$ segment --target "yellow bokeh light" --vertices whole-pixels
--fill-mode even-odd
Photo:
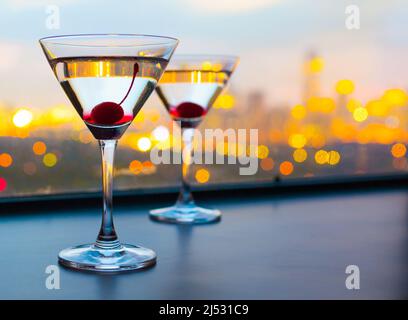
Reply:
[[[313,112],[329,113],[334,111],[336,107],[336,105],[333,99],[329,97],[312,97],[308,99],[307,104],[307,109]]]
[[[307,64],[308,70],[309,72],[314,73],[319,73],[323,70],[324,66],[324,60],[320,57],[315,57],[308,61],[308,66]]]
[[[268,147],[264,145],[260,145],[259,147],[258,145],[257,152],[257,157],[260,159],[264,159],[268,157],[269,153],[269,149]]]
[[[7,153],[4,153],[0,155],[0,166],[5,168],[9,167],[13,163],[13,159],[11,155]]]
[[[329,160],[329,153],[327,151],[323,150],[320,150],[315,153],[315,159],[316,163],[320,164],[321,165],[326,164]]]
[[[350,99],[347,103],[347,106],[346,106],[349,112],[353,113],[355,109],[360,108],[362,107],[362,103],[358,100],[354,99]]]
[[[354,120],[358,122],[362,122],[366,120],[368,116],[368,112],[366,108],[360,107],[359,107],[354,110],[353,115]]]
[[[230,109],[234,107],[235,103],[235,99],[233,95],[227,94],[221,94],[216,100],[213,106],[216,109]]]
[[[298,120],[299,120],[303,119],[306,115],[307,112],[305,107],[302,105],[296,105],[291,109],[291,113],[292,117]]]
[[[337,93],[339,94],[346,95],[353,93],[353,92],[355,88],[354,83],[350,80],[345,79],[343,80],[338,81],[335,88]]]
[[[141,162],[137,160],[134,160],[130,162],[129,167],[130,172],[131,172],[136,175],[140,174],[142,172],[143,168],[143,166]]]
[[[222,64],[220,63],[214,63],[212,69],[213,71],[218,72],[222,70]]]
[[[405,156],[407,150],[405,145],[401,143],[397,143],[392,146],[391,151],[392,156],[396,158],[401,158]]]
[[[34,153],[34,154],[39,155],[43,155],[46,151],[47,148],[45,143],[41,141],[38,141],[34,143],[32,148]]]
[[[384,100],[371,100],[373,101],[369,101],[366,105],[366,109],[369,115],[374,116],[382,117],[387,115],[389,112],[389,110],[390,104],[388,103]]]
[[[67,122],[72,120],[75,114],[73,112],[72,108],[68,106],[64,105],[61,104],[56,106],[51,110],[50,115],[54,123],[62,123]]]
[[[304,149],[296,149],[293,153],[293,158],[296,162],[300,163],[304,162],[307,158],[308,155],[306,150]]]
[[[281,174],[286,176],[291,174],[292,173],[294,169],[293,164],[289,161],[285,161],[280,164],[279,170]]]
[[[133,123],[143,123],[145,120],[146,116],[144,111],[143,110],[139,111],[139,112],[134,119]]]
[[[298,149],[302,148],[306,145],[307,141],[306,137],[302,134],[293,134],[289,136],[288,142],[291,147]]]
[[[50,167],[52,167],[56,165],[57,161],[57,156],[53,153],[47,153],[43,158],[43,162],[45,166]]]
[[[19,109],[14,115],[12,120],[15,126],[20,128],[28,126],[32,121],[33,120],[33,116],[32,112],[26,109]]]
[[[212,63],[209,61],[204,61],[202,64],[202,70],[207,71],[211,70],[212,68]]]
[[[140,151],[145,152],[151,149],[152,144],[149,138],[145,137],[141,137],[137,142],[137,147]]]
[[[341,157],[339,152],[333,150],[328,152],[328,160],[327,162],[331,165],[337,165],[340,161]]]
[[[383,100],[392,105],[399,106],[403,106],[407,104],[408,102],[408,96],[406,92],[402,89],[388,89],[390,90],[386,90],[382,98]]]
[[[196,181],[202,184],[208,182],[210,178],[210,174],[208,170],[204,169],[200,169],[196,171],[195,177]]]

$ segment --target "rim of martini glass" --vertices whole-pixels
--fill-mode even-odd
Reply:
[[[184,68],[179,66],[178,68],[175,64],[180,63],[184,61],[188,62],[189,61],[193,62],[213,60],[226,61],[231,61],[232,67],[227,71],[234,72],[240,61],[240,57],[235,55],[213,54],[176,54],[172,56],[166,69],[166,71],[182,70]]]
[[[183,59],[187,60],[191,59],[192,60],[205,60],[218,59],[235,60],[237,63],[240,59],[239,56],[234,55],[222,54],[174,54],[171,60],[183,60]]]
[[[167,36],[161,36],[145,34],[118,33],[117,33],[99,33],[94,34],[69,34],[65,35],[49,36],[39,39],[39,43],[47,43],[64,46],[81,47],[128,47],[151,46],[162,46],[168,44],[178,43],[180,41],[176,38]],[[67,43],[62,42],[57,40],[68,39],[66,40],[73,39],[86,38],[91,37],[97,38],[108,37],[117,38],[121,37],[126,38],[138,38],[145,39],[150,38],[160,40],[164,40],[162,41],[155,42],[152,40],[151,42],[147,41],[143,43],[138,44],[110,45],[112,44],[101,45]]]

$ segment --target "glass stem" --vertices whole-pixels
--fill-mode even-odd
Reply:
[[[182,153],[183,155],[182,160],[182,164],[181,187],[177,203],[178,206],[185,206],[194,205],[194,202],[189,182],[188,181],[188,175],[191,162],[192,155],[193,149],[193,141],[195,130],[194,128],[182,128]]]
[[[119,247],[120,245],[114,226],[113,220],[112,205],[113,174],[114,166],[114,158],[117,140],[99,140],[100,150],[101,148],[102,164],[103,195],[103,210],[101,227],[96,242],[96,246],[103,249],[110,249]]]

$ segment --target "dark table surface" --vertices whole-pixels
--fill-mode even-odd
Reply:
[[[317,191],[306,194],[262,194],[243,197],[242,193],[209,199],[201,198],[201,204],[221,209],[224,217],[220,223],[206,226],[181,226],[161,224],[150,221],[147,215],[149,209],[171,203],[167,200],[137,198],[133,201],[118,201],[115,208],[116,226],[122,242],[142,245],[154,249],[158,255],[158,265],[148,270],[125,274],[105,275],[78,272],[60,268],[60,290],[50,290],[45,287],[47,265],[57,265],[57,254],[59,250],[69,246],[93,241],[99,228],[99,206],[95,203],[82,205],[83,200],[61,201],[47,207],[37,207],[29,204],[21,203],[7,213],[9,206],[4,207],[0,216],[0,298],[5,299],[290,299],[324,299],[408,298],[408,191],[400,189],[379,189],[368,191],[358,190],[330,193]],[[348,265],[357,265],[360,270],[360,290],[348,290],[345,285],[346,275],[345,270]]]

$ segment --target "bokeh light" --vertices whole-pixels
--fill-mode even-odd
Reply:
[[[134,160],[130,162],[129,167],[130,172],[136,175],[137,175],[141,173],[143,169],[143,165],[140,161],[136,160]]]
[[[324,67],[324,62],[323,58],[319,57],[314,57],[308,61],[307,67],[307,71],[311,73],[319,73],[323,71]]]
[[[345,80],[341,80],[336,83],[336,87],[335,88],[337,93],[343,95],[347,95],[353,93],[353,92],[355,88],[354,84],[351,80],[343,79]]]
[[[37,167],[35,163],[33,162],[26,162],[28,163],[24,163],[23,168],[24,173],[25,173],[30,176],[35,174],[37,171]]]
[[[405,145],[401,143],[397,143],[393,145],[391,149],[391,153],[393,157],[398,158],[404,157],[406,155],[407,149]]]
[[[262,159],[260,163],[261,168],[265,171],[271,171],[274,167],[274,162],[272,158],[267,157],[267,158]]]
[[[142,164],[142,173],[146,175],[152,174],[156,172],[156,166],[150,161],[144,161]]]
[[[6,179],[5,179],[1,177],[0,178],[0,192],[4,192],[2,191],[6,190],[7,186],[7,182]]]
[[[407,158],[394,158],[392,163],[394,168],[398,170],[406,170],[408,166],[407,163]]]
[[[292,117],[298,120],[305,118],[307,112],[306,108],[302,105],[296,105],[291,109],[291,113]]]
[[[46,153],[47,148],[45,143],[41,141],[38,141],[33,144],[33,150],[34,154],[38,155],[42,155]]]
[[[206,71],[210,71],[212,68],[212,63],[209,61],[204,61],[202,64],[201,69],[202,67],[202,70]]]
[[[210,174],[208,170],[206,169],[200,169],[196,171],[195,178],[198,183],[203,184],[209,181],[210,177]]]
[[[388,103],[395,106],[403,106],[407,104],[408,102],[408,96],[406,92],[402,89],[390,89],[385,91],[383,96],[382,99]]]
[[[3,153],[1,154],[0,155],[0,166],[6,168],[12,165],[13,161],[13,159],[11,155],[7,153]]]
[[[316,163],[321,165],[326,164],[329,160],[329,153],[327,151],[323,150],[318,150],[315,154],[315,161]]]
[[[347,103],[347,105],[346,106],[349,111],[350,112],[352,113],[356,110],[354,109],[361,108],[363,106],[361,102],[359,100],[355,99],[350,99]]]
[[[289,136],[289,138],[288,142],[291,147],[298,149],[302,148],[306,145],[307,141],[306,137],[302,134],[293,134]]]
[[[329,97],[313,97],[309,98],[306,105],[309,111],[314,112],[326,113],[330,113],[334,111],[336,107],[336,105],[333,99]]]
[[[400,119],[396,116],[388,116],[385,120],[385,125],[390,128],[394,129],[399,127],[400,123]]]
[[[263,145],[259,145],[257,149],[257,157],[260,159],[266,159],[264,158],[268,157],[269,153],[269,148],[267,146]]]
[[[293,164],[289,161],[285,161],[280,164],[279,170],[281,174],[286,176],[292,174],[294,168]]]
[[[154,139],[161,142],[165,141],[169,138],[170,134],[168,128],[164,126],[161,125],[157,127],[152,131],[152,135]]]
[[[304,149],[295,149],[293,153],[293,158],[296,162],[300,163],[304,162],[307,158],[308,155],[306,150]]]
[[[366,109],[369,115],[373,116],[382,117],[386,116],[390,111],[390,105],[383,100],[370,100],[366,105]]]
[[[340,161],[341,158],[340,153],[334,150],[328,152],[328,160],[327,162],[331,165],[337,165]]]
[[[15,126],[20,128],[28,126],[32,121],[33,120],[33,116],[32,112],[26,109],[19,109],[14,115],[12,120]]]
[[[56,155],[53,153],[47,153],[43,158],[43,162],[45,166],[50,167],[54,167],[56,164],[58,160]]]
[[[226,94],[222,94],[218,97],[213,105],[214,108],[217,109],[230,109],[234,107],[235,103],[235,99],[233,95],[225,93]]]
[[[358,122],[362,122],[366,120],[368,116],[367,108],[359,107],[354,110],[353,115],[354,120]]]
[[[145,137],[141,137],[137,142],[137,147],[139,151],[145,152],[149,150],[152,146],[152,144],[149,138]]]

